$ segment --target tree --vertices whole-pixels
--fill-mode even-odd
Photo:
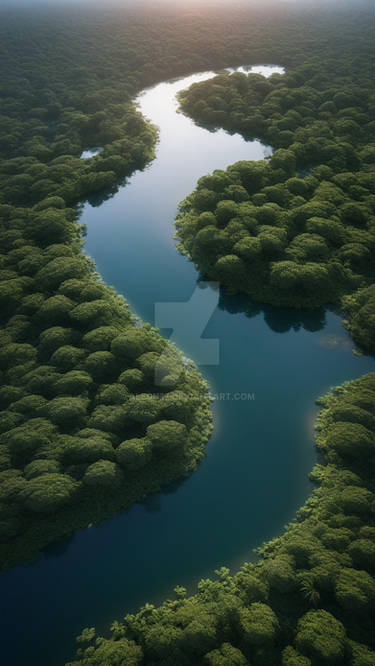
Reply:
[[[236,217],[238,213],[238,208],[237,204],[233,201],[229,200],[223,200],[219,201],[216,207],[215,213],[218,224],[218,226],[225,226],[231,219]]]
[[[291,261],[280,261],[273,264],[271,269],[270,280],[270,284],[280,295],[284,294],[288,303],[293,304],[315,305],[328,302],[330,301],[331,285],[327,268],[321,264],[308,263],[301,265]]]
[[[343,265],[349,266],[353,270],[362,273],[367,273],[368,264],[372,257],[372,251],[363,243],[353,242],[342,245],[337,255]]]
[[[75,229],[73,224],[68,221],[65,211],[49,208],[47,210],[39,212],[33,215],[33,223],[30,227],[29,235],[40,243],[40,245],[45,247],[54,242],[61,243],[70,242],[75,234]]]
[[[244,641],[248,648],[252,649],[264,646],[269,646],[273,644],[276,638],[279,627],[279,623],[275,614],[271,607],[261,602],[256,602],[251,604],[248,608],[241,608],[239,611],[239,627]]]
[[[111,350],[115,357],[122,361],[130,361],[141,356],[143,354],[147,352],[161,352],[166,343],[156,336],[155,333],[144,328],[137,328],[129,327],[129,329],[121,335],[117,337],[112,341]]]
[[[85,350],[71,345],[63,345],[56,350],[52,355],[50,361],[52,365],[54,365],[61,370],[65,372],[69,372],[82,363],[85,358],[86,354]]]
[[[300,178],[296,177],[292,177],[286,181],[286,186],[292,194],[306,198],[311,190],[311,189],[305,179]]]
[[[23,388],[11,385],[4,385],[0,389],[0,408],[7,408],[11,403],[15,402],[26,394]]]
[[[57,372],[55,367],[48,365],[40,365],[24,375],[24,381],[28,391],[44,395],[46,397],[52,397],[53,393],[53,387],[57,379],[61,377],[61,374]]]
[[[207,226],[200,230],[194,239],[193,250],[193,258],[198,257],[200,258],[204,265],[209,264],[210,261],[215,261],[218,255],[225,254],[231,247],[230,240],[225,232],[213,226]]]
[[[0,506],[10,507],[16,503],[19,503],[19,499],[23,490],[24,490],[27,485],[27,481],[22,476],[20,470],[11,469],[0,472],[0,479],[1,483],[0,488],[0,499],[2,503]]]
[[[60,285],[57,292],[69,298],[74,301],[80,302],[82,299],[82,293],[87,285],[87,276],[86,279],[71,278],[63,281]]]
[[[351,613],[367,613],[372,612],[375,602],[375,582],[368,572],[354,569],[342,568],[338,575],[335,587],[335,596],[340,606]]]
[[[64,199],[58,196],[52,196],[54,197],[49,197],[40,201],[35,207],[34,205],[34,210],[39,211],[49,209],[47,208],[63,209],[66,207]]]
[[[27,486],[21,491],[21,498],[25,508],[37,513],[49,513],[59,509],[73,500],[74,494],[78,488],[78,483],[74,481],[71,477],[65,474],[47,473],[31,479],[27,482]]]
[[[85,419],[87,415],[87,401],[81,398],[68,396],[70,397],[57,397],[50,401],[46,410],[49,417],[53,423],[65,429],[69,429],[81,424]]]
[[[309,658],[299,654],[291,645],[285,648],[282,654],[282,666],[311,666],[311,661]]]
[[[174,350],[172,346],[168,346],[160,356],[155,365],[153,380],[153,385],[167,391],[169,391],[177,386],[179,382],[183,381],[186,374],[184,364],[182,361],[181,356]]]
[[[320,538],[325,547],[329,549],[335,550],[339,552],[345,552],[347,549],[353,537],[353,533],[348,529],[343,527],[343,528],[326,529]]]
[[[156,369],[158,365],[162,359],[160,354],[156,352],[146,352],[137,359],[137,363],[139,366],[143,376],[149,383],[154,383]]]
[[[148,438],[138,438],[130,439],[122,442],[116,450],[116,460],[121,467],[126,471],[128,470],[132,472],[137,471],[150,462],[152,458],[152,444]]]
[[[49,356],[61,347],[74,343],[76,336],[72,329],[55,326],[41,332],[39,339],[39,344],[42,352]]]
[[[109,351],[113,339],[118,336],[118,329],[113,326],[101,326],[90,331],[83,336],[82,342],[83,346],[91,352],[102,351]]]
[[[248,201],[250,197],[249,196],[246,190],[242,185],[238,184],[232,184],[227,187],[226,188],[224,193],[228,200],[236,202],[234,203],[239,203],[244,201]],[[202,216],[201,214],[200,220]]]
[[[86,648],[84,660],[87,666],[98,666],[101,664],[106,664],[106,666],[121,666],[126,664],[126,666],[140,666],[143,661],[143,655],[141,647],[137,645],[134,641],[130,641],[124,638],[115,641],[100,639],[99,645],[95,648]]]
[[[352,559],[355,566],[369,571],[373,571],[375,567],[375,545],[373,541],[369,539],[362,538],[354,540],[350,545],[349,549],[349,553]]]
[[[331,413],[335,422],[347,422],[361,425],[372,433],[375,431],[375,417],[370,412],[355,405],[342,403],[338,405],[334,408],[333,408]]]
[[[20,363],[24,363],[29,361],[33,361],[36,359],[37,351],[31,344],[23,343],[11,343],[3,346],[0,352],[0,369],[6,369]]]
[[[88,421],[89,427],[95,429],[102,430],[105,432],[123,434],[128,422],[127,407],[120,405],[100,405],[94,409]]]
[[[294,261],[303,262],[324,262],[328,259],[329,251],[325,241],[319,234],[306,233],[295,236],[286,251],[286,256]]]
[[[78,396],[90,390],[93,384],[93,380],[87,372],[80,370],[73,370],[66,373],[56,381],[53,388],[56,395],[63,395]]]
[[[49,443],[54,434],[55,430],[51,422],[42,418],[35,418],[27,421],[20,425],[10,429],[6,437],[6,442],[12,456],[22,459],[28,459],[34,455],[36,451]]]
[[[165,418],[180,422],[188,426],[193,410],[193,406],[191,400],[183,391],[170,391],[161,398],[161,407],[162,413]]]
[[[71,312],[71,319],[77,327],[83,330],[90,328],[94,328],[102,326],[112,318],[113,314],[113,308],[108,300],[100,299],[81,303],[74,308]]]
[[[261,247],[263,258],[268,261],[273,261],[279,259],[283,256],[286,243],[286,234],[284,230],[280,229],[270,229],[266,227],[261,227],[258,237]]]
[[[332,219],[321,218],[316,216],[309,218],[306,222],[306,230],[309,234],[313,234],[321,236],[328,242],[334,246],[339,246],[344,240],[346,236],[345,230],[342,224],[336,220]]]
[[[39,248],[30,246],[23,249],[23,257],[18,263],[18,268],[20,273],[24,275],[33,276],[42,268],[43,264],[43,254]]]
[[[70,312],[74,306],[74,303],[69,299],[62,295],[58,294],[46,299],[43,303],[36,315],[37,319],[41,325],[49,328],[51,326],[64,326],[70,323]]]
[[[243,654],[239,649],[234,647],[229,643],[223,643],[220,648],[212,651],[205,655],[204,662],[208,666],[247,666],[249,663]]]
[[[266,168],[264,163],[260,162],[239,161],[229,168],[229,172],[233,172],[239,176],[241,184],[250,195],[262,189],[265,184],[266,176]]]
[[[148,426],[147,431],[147,438],[152,441],[153,450],[163,455],[167,455],[176,452],[183,452],[185,446],[187,441],[187,428],[182,424],[171,420],[169,421],[163,420]]]
[[[199,230],[207,226],[215,226],[216,224],[216,218],[213,212],[205,211],[198,216],[197,225]]]
[[[356,458],[364,456],[368,457],[372,455],[375,449],[375,438],[373,433],[361,424],[357,423],[344,422],[338,421],[335,425],[331,427],[327,435],[327,446],[331,447],[339,453],[343,458]]]
[[[234,254],[230,254],[219,258],[215,266],[215,271],[219,279],[223,281],[225,284],[232,283],[238,287],[245,278],[246,274],[245,265],[241,258]]]
[[[234,252],[247,262],[254,262],[261,259],[262,247],[260,240],[256,237],[246,236],[240,240],[235,244],[233,248]]]
[[[215,209],[218,199],[218,195],[214,192],[206,188],[198,188],[194,195],[194,205],[198,212],[211,211]]]
[[[36,313],[41,307],[45,299],[44,294],[36,292],[35,293],[27,295],[22,298],[20,308],[18,310],[26,315],[32,315]]]
[[[145,383],[145,379],[142,372],[136,368],[126,370],[119,376],[118,381],[126,386],[131,392],[135,393],[143,387]]]
[[[246,571],[246,563],[236,576],[236,583],[238,586],[240,591],[241,597],[246,605],[248,605],[256,601],[266,602],[269,592],[269,587],[268,583],[250,571]]]
[[[21,299],[23,295],[23,287],[21,281],[16,279],[12,280],[8,280],[0,283],[0,306],[3,308],[14,308]]]
[[[279,149],[273,153],[270,161],[270,165],[272,169],[277,170],[279,169],[285,172],[286,174],[291,176],[295,172],[296,164],[296,159],[295,155],[291,150]]]
[[[17,412],[26,416],[40,416],[44,414],[45,408],[47,404],[47,400],[41,395],[37,395],[29,394],[18,400],[12,403],[10,407]]]
[[[343,299],[344,308],[349,315],[349,321],[347,324],[347,328],[358,344],[366,350],[371,352],[375,350],[375,288],[373,284],[370,288],[358,290],[353,296],[348,296]]]
[[[365,212],[360,205],[353,203],[346,203],[340,207],[340,216],[342,221],[346,224],[351,224],[357,226],[361,228],[366,226],[367,217]]]
[[[216,619],[212,614],[202,611],[186,625],[184,629],[182,640],[179,642],[183,653],[198,658],[207,651],[214,648],[214,647],[217,642],[217,634]]]
[[[62,256],[61,257],[57,257],[45,265],[36,275],[36,279],[46,291],[51,292],[58,288],[60,284],[66,280],[75,278],[78,279],[82,278],[87,272],[87,262],[82,258],[77,258]]]
[[[129,400],[127,404],[126,411],[128,418],[140,424],[150,424],[157,420],[160,410],[160,400],[155,396],[151,394],[139,394],[137,395],[130,396]]]
[[[76,435],[70,436],[63,436],[59,443],[59,455],[61,454],[64,463],[72,464],[91,463],[100,460],[109,460],[113,461],[115,458],[115,452],[110,442],[104,438],[104,433],[98,433],[90,437],[80,437]]]
[[[124,483],[124,476],[119,466],[114,462],[107,460],[99,460],[88,467],[83,478],[83,483],[88,487],[95,488],[97,487],[107,489],[114,492],[120,488]]]
[[[24,477],[28,480],[38,477],[44,474],[56,474],[60,472],[60,465],[58,461],[50,459],[37,459],[28,464],[24,469]]]
[[[100,386],[96,394],[95,400],[97,404],[113,405],[118,404],[120,405],[125,403],[129,397],[129,392],[125,386],[121,384],[117,383],[111,384],[105,384]]]
[[[98,351],[92,353],[86,358],[85,365],[86,370],[93,378],[97,382],[108,380],[112,378],[117,374],[118,370],[115,357],[111,352],[105,351]]]
[[[340,666],[343,662],[346,646],[346,634],[344,626],[332,615],[324,610],[317,610],[315,611],[310,611],[301,618],[298,623],[298,627],[295,641],[297,649],[300,653],[311,659],[313,664],[317,666],[328,664]]]
[[[183,640],[183,628],[174,626],[170,621],[163,624],[155,624],[148,627],[145,632],[145,649],[152,659],[160,661],[167,666],[172,666],[175,664],[183,663],[184,655],[180,648],[180,644]]]
[[[370,648],[365,645],[362,645],[353,641],[349,641],[351,656],[352,660],[351,661],[352,666],[372,666],[374,659],[374,651]]]
[[[291,556],[284,554],[277,555],[278,556],[265,561],[263,568],[265,577],[271,589],[272,589],[279,593],[287,593],[297,588],[297,582],[296,573],[294,567],[294,561]]]
[[[370,511],[371,503],[373,499],[373,494],[365,488],[348,485],[339,493],[339,501],[345,513],[352,513],[358,515],[364,515]]]

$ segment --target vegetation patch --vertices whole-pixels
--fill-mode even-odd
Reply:
[[[221,126],[230,131],[238,131],[247,138],[259,137],[277,148],[269,161],[239,163],[200,179],[196,190],[182,202],[176,224],[180,248],[193,260],[200,271],[210,279],[217,280],[231,293],[245,293],[260,302],[302,308],[334,304],[343,305],[349,316],[348,328],[356,341],[368,351],[375,351],[373,282],[375,278],[375,118],[373,80],[367,57],[357,60],[358,77],[349,83],[344,66],[350,67],[350,53],[333,67],[316,56],[313,63],[292,68],[284,75],[275,74],[267,80],[257,74],[223,73],[208,81],[195,84],[180,94],[181,108],[195,119],[211,128]]]
[[[279,665],[288,666],[369,666],[374,663],[375,559],[375,489],[374,480],[375,426],[375,372],[336,388],[320,401],[321,409],[317,423],[316,443],[322,459],[310,476],[318,487],[282,536],[267,543],[259,551],[259,562],[244,564],[234,576],[225,567],[217,571],[217,580],[202,580],[195,595],[187,597],[185,588],[176,587],[176,597],[157,607],[147,604],[136,614],[112,625],[110,639],[97,636],[94,629],[85,629],[78,640],[81,646],[74,665],[115,664],[119,656],[127,663],[144,664],[221,666],[255,664],[259,666]]]
[[[0,560],[3,568],[33,557],[49,541],[71,534],[74,529],[102,520],[175,479],[189,474],[203,456],[211,425],[208,388],[193,366],[185,367],[181,354],[148,325],[137,326],[124,300],[101,282],[90,261],[82,255],[77,213],[52,199],[44,209],[2,206],[3,226],[1,233],[3,277],[1,294],[3,325],[1,329],[0,367],[2,384],[0,390],[1,471],[0,538]]]

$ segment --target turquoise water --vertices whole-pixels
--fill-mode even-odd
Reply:
[[[71,540],[49,547],[34,565],[15,568],[1,576],[2,652],[4,663],[14,666],[58,666],[74,655],[74,637],[86,626],[97,626],[105,632],[112,620],[148,601],[158,603],[179,583],[192,590],[199,577],[210,575],[222,564],[235,569],[264,540],[279,534],[311,492],[308,475],[314,463],[313,430],[316,398],[332,386],[374,370],[373,358],[352,355],[352,342],[341,325],[340,315],[323,310],[302,313],[252,305],[246,298],[225,298],[209,285],[196,286],[199,277],[193,266],[176,251],[173,236],[173,222],[178,202],[193,189],[198,177],[241,159],[261,159],[272,152],[259,142],[245,142],[240,136],[200,129],[176,110],[175,92],[213,74],[207,73],[156,86],[139,97],[140,110],[161,129],[156,159],[145,171],[136,173],[118,193],[98,206],[86,204],[81,218],[88,226],[86,250],[94,258],[104,279],[124,294],[140,317],[154,323],[155,303],[187,303],[186,308],[171,308],[181,315],[182,327],[177,316],[173,338],[193,360],[201,354],[202,338],[213,342],[218,358],[204,351],[200,368],[210,382],[214,398],[215,431],[209,443],[207,458],[189,479],[97,527],[77,532]],[[188,325],[201,319],[200,329],[194,338]]]

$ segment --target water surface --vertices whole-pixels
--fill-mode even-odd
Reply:
[[[101,152],[102,148],[93,148],[89,149],[83,150],[80,156],[80,159],[89,159],[95,156]]]
[[[201,366],[217,398],[214,404],[215,430],[208,447],[208,456],[196,473],[185,482],[106,522],[103,526],[78,531],[72,540],[49,547],[34,565],[15,568],[2,576],[2,652],[4,663],[14,666],[58,666],[74,654],[74,638],[84,626],[96,626],[105,632],[112,621],[148,601],[158,603],[179,583],[191,589],[200,577],[210,575],[220,566],[238,567],[263,540],[277,535],[312,491],[307,477],[316,459],[313,444],[314,400],[332,387],[373,369],[373,359],[353,356],[351,342],[336,313],[320,310],[303,313],[253,305],[246,298],[221,298],[214,310],[211,303],[217,295],[206,285],[207,301],[198,298],[196,308],[207,309],[207,323],[203,337],[219,341],[220,364]],[[177,112],[176,93],[194,82],[211,77],[211,72],[157,85],[139,96],[139,109],[161,129],[156,159],[144,172],[137,172],[119,192],[99,206],[86,205],[81,219],[88,225],[87,252],[93,256],[104,279],[125,295],[139,316],[153,323],[155,303],[188,302],[195,292],[198,276],[193,266],[176,251],[173,239],[173,222],[178,202],[192,190],[200,176],[241,159],[262,159],[272,151],[258,141],[246,142],[239,136],[197,128],[192,121]],[[195,358],[198,342],[177,330],[174,338],[191,358]]]

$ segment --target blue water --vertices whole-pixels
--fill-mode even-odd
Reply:
[[[279,534],[311,492],[308,476],[316,459],[312,440],[316,398],[331,387],[375,369],[372,358],[353,356],[352,343],[336,313],[321,310],[304,313],[256,306],[244,298],[224,298],[210,285],[196,292],[198,276],[193,266],[176,251],[173,239],[173,222],[178,202],[193,189],[199,176],[242,159],[263,159],[272,149],[220,131],[213,133],[195,126],[189,119],[176,112],[175,92],[211,75],[207,73],[156,86],[139,97],[140,110],[161,129],[156,159],[144,172],[138,172],[116,195],[99,206],[86,205],[81,219],[88,225],[86,251],[93,257],[103,278],[126,296],[136,313],[153,324],[156,303],[187,302],[186,307],[175,312],[190,313],[180,330],[177,319],[173,337],[189,357],[197,360],[203,339],[213,342],[219,358],[204,357],[200,368],[211,384],[216,429],[208,446],[208,457],[188,480],[99,526],[77,532],[70,541],[51,546],[35,564],[16,568],[1,575],[1,650],[6,666],[59,666],[74,655],[74,637],[86,626],[96,626],[105,632],[111,621],[147,602],[158,603],[179,583],[192,590],[200,577],[210,575],[222,564],[235,569],[264,540]],[[202,318],[203,324],[194,338],[188,325]]]
[[[81,159],[89,159],[95,156],[101,152],[102,148],[93,148],[91,149],[83,150],[80,156]]]

